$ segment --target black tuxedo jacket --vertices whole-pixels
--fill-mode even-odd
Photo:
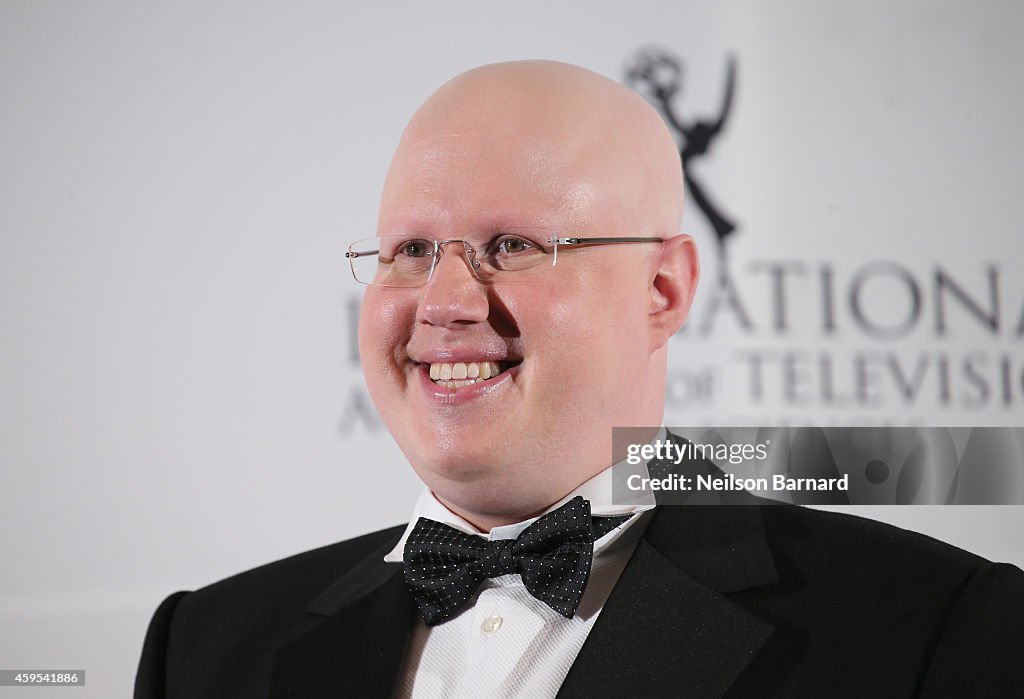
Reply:
[[[790,506],[659,506],[564,682],[559,697],[1024,697],[1024,573],[1014,566],[992,563],[929,538],[860,518]],[[396,544],[404,527],[395,527],[282,560],[195,591],[172,594],[158,609],[148,630],[136,683],[136,697],[191,699],[238,697],[387,697],[393,692],[416,616],[398,564],[383,563],[383,556]]]

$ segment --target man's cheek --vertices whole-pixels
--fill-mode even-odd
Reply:
[[[415,313],[415,306],[398,302],[398,300],[385,300],[375,296],[371,303],[369,293],[361,309],[359,328],[359,343],[361,352],[371,353],[379,349],[386,350],[390,348],[404,348],[409,338],[409,332],[414,323]]]
[[[538,334],[543,335],[548,344],[557,345],[577,355],[585,351],[585,346],[579,343],[592,338],[597,334],[602,314],[598,310],[601,301],[597,298],[588,299],[577,289],[570,291],[552,292],[553,299],[547,303]]]

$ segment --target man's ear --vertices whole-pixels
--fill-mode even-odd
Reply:
[[[696,289],[699,276],[699,261],[695,243],[689,235],[682,234],[667,239],[661,245],[661,249],[654,259],[655,266],[651,271],[649,324],[650,352],[660,349],[683,325],[687,318]]]

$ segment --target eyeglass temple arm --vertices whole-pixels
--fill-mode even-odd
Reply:
[[[609,243],[628,243],[651,242],[664,242],[664,238],[658,237],[565,237],[563,238],[553,238],[550,242],[560,245],[579,245]]]
[[[620,243],[664,242],[664,239],[660,237],[650,237],[632,236],[630,237],[552,237],[548,242],[554,245],[554,256],[552,262],[553,265],[557,265],[557,255],[559,246],[571,246],[593,244]]]
[[[371,250],[369,251],[348,251],[344,254],[346,258],[355,258],[373,255],[377,255],[379,252],[379,250]]]

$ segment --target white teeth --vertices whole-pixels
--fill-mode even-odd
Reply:
[[[476,383],[476,380],[453,380],[451,381],[442,381],[436,382],[440,385],[450,389],[459,388],[470,385]]]
[[[500,365],[496,362],[484,361],[486,362],[470,362],[444,363],[431,364],[429,368],[430,379],[440,385],[450,388],[458,388],[472,384],[476,382],[494,377],[501,373]]]

